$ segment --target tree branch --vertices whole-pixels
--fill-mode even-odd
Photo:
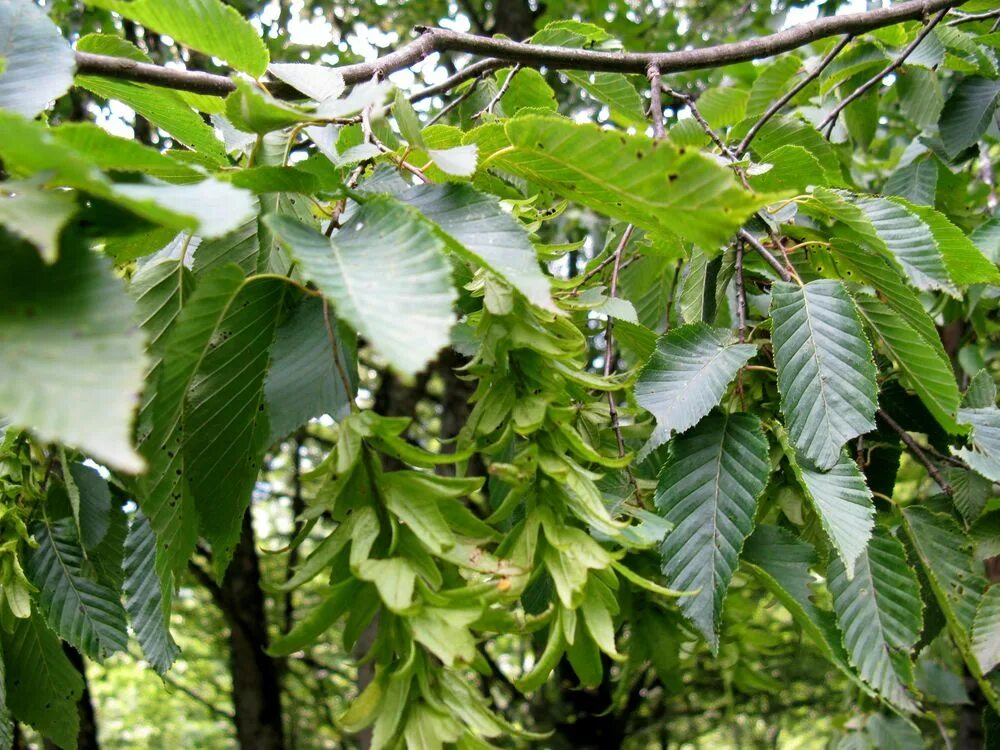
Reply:
[[[470,34],[439,28],[416,27],[420,34],[415,40],[372,62],[338,67],[347,84],[355,84],[376,77],[383,78],[396,71],[411,67],[434,52],[455,51],[491,58],[481,64],[496,65],[498,61],[530,67],[645,74],[651,65],[656,66],[661,74],[717,67],[774,56],[831,36],[857,35],[910,20],[926,19],[929,15],[961,4],[961,0],[915,0],[862,13],[823,17],[773,34],[739,42],[702,48],[659,53],[611,52],[528,44]],[[225,96],[236,88],[228,77],[193,71],[177,70],[115,57],[77,52],[77,73],[129,80],[210,95]],[[485,68],[480,67],[475,74],[480,75]]]
[[[878,409],[877,416],[885,422],[892,430],[896,432],[907,447],[926,469],[928,473],[947,495],[952,495],[953,491],[950,485],[944,478],[922,449],[903,427],[896,422],[889,414],[882,409]]]
[[[943,18],[950,8],[945,7],[938,12],[924,27],[909,45],[887,66],[852,92],[849,96],[840,101],[837,105],[816,128],[821,132],[828,127],[827,137],[829,138],[839,114],[850,104],[858,99],[879,83],[887,76],[901,66],[909,56],[923,41]]]

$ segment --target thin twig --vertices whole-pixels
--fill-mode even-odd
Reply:
[[[782,280],[788,282],[792,281],[792,277],[789,271],[755,238],[745,229],[741,228],[738,233],[738,237],[748,244],[752,248],[773,268]]]
[[[676,99],[684,103],[697,123],[705,133],[720,150],[722,154],[733,166],[744,187],[748,190],[752,190],[747,178],[745,170],[739,163],[739,159],[715,130],[710,125],[700,112],[693,97],[664,86],[664,90]]]
[[[662,88],[661,74],[658,66],[651,64],[647,71],[647,76],[650,83],[650,115],[652,120],[653,132],[653,137],[658,140],[665,137],[665,131],[663,119]]]
[[[920,446],[890,415],[880,408],[876,413],[892,430],[896,432],[907,447],[926,468],[928,473],[947,495],[952,495],[953,491],[950,485],[941,474],[937,467],[933,464]]]
[[[339,71],[348,85],[385,77],[394,72],[411,67],[434,52],[455,51],[486,57],[477,70],[461,80],[480,75],[488,66],[515,63],[530,67],[645,74],[651,64],[655,64],[662,74],[684,71],[716,68],[731,64],[770,57],[799,48],[823,38],[848,34],[857,35],[906,21],[921,19],[956,4],[956,0],[916,0],[860,13],[824,17],[771,34],[733,43],[661,53],[625,53],[530,44],[437,28],[416,27],[420,34],[415,40],[373,61],[339,67]],[[76,52],[77,73],[129,80],[210,95],[225,96],[235,90],[235,84],[229,77],[148,64],[125,58]]]
[[[834,46],[813,70],[809,73],[796,85],[771,105],[751,127],[735,150],[734,155],[738,158],[744,154],[752,141],[767,122],[774,116],[800,92],[816,79],[854,37],[850,35],[846,35]]]
[[[617,297],[618,281],[622,255],[625,248],[634,231],[634,225],[629,224],[624,231],[613,256],[614,262],[609,293],[611,298]],[[609,378],[614,368],[615,355],[614,350],[613,317],[609,314],[607,318],[605,333],[605,349],[604,376]],[[612,427],[615,433],[619,458],[625,455],[624,439],[622,435],[617,407],[613,392],[608,391],[607,396]]]
[[[949,21],[947,25],[952,26],[973,22],[987,20],[994,18],[1000,17],[1000,9],[988,11],[982,13],[972,14],[961,14]]]
[[[471,120],[478,120],[483,114],[487,113],[492,114],[495,107],[507,92],[511,85],[515,76],[522,68],[521,64],[517,64],[511,69],[503,83],[496,93],[482,110],[472,115]]]
[[[827,128],[826,136],[829,138],[837,119],[842,111],[848,106],[881,82],[884,78],[901,66],[912,53],[944,17],[950,9],[950,6],[942,9],[929,21],[915,38],[893,61],[874,76],[857,88],[847,97],[840,102],[824,119],[817,128],[820,132]]]
[[[481,79],[476,77],[473,81],[466,91],[465,91],[445,106],[438,112],[427,122],[426,127],[433,125],[440,120],[447,114],[459,106],[470,97],[476,90]]]
[[[736,300],[739,343],[745,343],[746,323],[746,308],[745,289],[743,275],[743,267],[744,243],[741,239],[737,239],[735,251],[734,270]]]
[[[570,296],[574,297],[578,296],[582,287],[591,279],[602,272],[608,266],[615,262],[616,257],[614,252],[604,259],[594,268],[583,275],[579,282],[576,283],[570,292]]]
[[[324,324],[331,347],[333,360],[344,388],[344,392],[349,402],[351,411],[357,413],[359,408],[355,400],[352,396],[352,388],[350,379],[346,370],[346,366],[341,360],[341,351],[331,323],[330,308],[328,300],[324,296],[323,301],[323,306]]]

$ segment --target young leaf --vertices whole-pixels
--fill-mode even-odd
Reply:
[[[703,419],[694,429],[674,440],[669,460],[661,470],[655,501],[659,510],[673,526],[660,547],[664,575],[670,588],[698,592],[677,600],[681,611],[693,622],[709,643],[714,653],[718,652],[720,623],[725,595],[735,570],[744,541],[752,530],[757,500],[767,483],[769,474],[768,445],[757,418],[745,414],[725,415],[715,414]]]
[[[35,117],[48,106],[49,102],[62,96],[72,84],[75,61],[72,49],[57,27],[47,16],[45,11],[30,0],[0,0],[0,50],[4,65],[0,73],[0,109],[7,109],[28,117]]]
[[[694,323],[673,330],[659,339],[655,351],[643,368],[635,386],[636,401],[656,418],[657,425],[649,440],[640,452],[640,458],[668,440],[674,432],[682,432],[693,426],[719,403],[729,383],[756,352],[756,345],[740,344],[731,331],[712,328],[704,323]]]
[[[790,437],[800,455],[823,470],[832,468],[840,460],[841,448],[846,441],[875,429],[874,418],[877,388],[871,350],[862,330],[853,303],[842,285],[833,280],[817,280],[803,286],[781,282],[772,287],[771,313],[774,323],[772,337],[782,409]]]
[[[828,583],[837,617],[851,660],[865,680],[890,702],[908,711],[917,711],[913,698],[913,674],[910,654],[922,629],[922,608],[918,582],[907,562],[904,549],[898,541],[883,533],[877,533],[870,540],[868,546],[855,563],[853,579],[849,578],[843,562],[837,557],[830,564]]]
[[[32,530],[39,546],[27,557],[25,569],[29,579],[38,590],[38,606],[55,632],[89,658],[101,661],[109,655],[126,649],[128,636],[125,613],[120,601],[120,593],[88,576],[83,549],[76,537],[76,531],[71,517],[52,522],[46,520],[36,524]]]
[[[655,142],[648,137],[604,130],[593,124],[577,124],[565,119],[530,115],[510,120],[505,127],[511,146],[496,153],[487,161],[599,212],[654,232],[679,235],[700,245],[707,252],[715,254],[746,218],[769,201],[769,196],[754,195],[740,188],[730,170],[692,149],[684,151],[665,141]]]
[[[28,426],[45,440],[55,440],[81,448],[100,460],[126,472],[140,472],[145,464],[131,443],[131,425],[144,371],[143,337],[134,325],[134,307],[106,260],[84,248],[64,248],[63,255],[53,266],[45,266],[33,249],[12,241],[0,257],[0,299],[4,300],[0,323],[0,411],[15,423]]]
[[[443,251],[444,243],[427,228],[416,212],[386,197],[373,197],[367,201],[331,239],[285,216],[269,216],[264,221],[299,263],[305,276],[317,284],[334,306],[338,315],[348,322],[402,373],[412,375],[420,371],[449,340],[448,335],[455,319],[451,306],[456,297]]]

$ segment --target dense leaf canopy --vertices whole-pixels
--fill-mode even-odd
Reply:
[[[991,0],[919,0],[856,13],[840,2],[697,3],[482,0],[371,3],[316,0],[0,0],[0,750],[44,740],[62,747],[406,748],[575,747],[991,747],[1000,740],[1000,322],[999,11]]]

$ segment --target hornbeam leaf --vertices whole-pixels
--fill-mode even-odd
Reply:
[[[50,129],[51,134],[59,141],[86,155],[87,159],[103,170],[122,172],[138,172],[179,184],[202,181],[203,174],[190,166],[161,152],[130,139],[113,135],[97,125],[87,122],[69,122]]]
[[[803,286],[782,282],[772,286],[771,314],[774,322],[772,338],[782,408],[790,437],[799,454],[820,469],[830,469],[840,461],[841,448],[846,441],[875,429],[874,418],[877,388],[871,350],[860,324],[853,303],[841,283],[831,280],[817,280]]]
[[[178,92],[150,85],[92,75],[78,75],[75,80],[77,84],[101,97],[118,99],[180,142],[221,164],[226,163],[223,144],[217,138],[214,131],[185,101]],[[151,59],[136,47],[125,40],[115,36],[91,34],[80,39],[76,46],[78,51],[128,58],[140,62],[150,63]]]
[[[249,504],[269,435],[269,429],[264,400],[264,389],[272,345],[289,285],[280,277],[262,276],[252,278],[241,284],[227,300],[214,326],[185,396],[183,419],[183,444],[184,474],[200,518],[202,533],[212,546],[214,567],[217,577],[221,579],[241,534],[243,516]]]
[[[902,204],[902,199],[862,198],[855,201],[871,225],[879,239],[896,258],[906,271],[911,281],[917,288],[942,290],[956,297],[957,292],[949,277],[941,251],[929,226],[915,213]]]
[[[76,211],[76,201],[72,195],[62,191],[44,191],[29,183],[5,182],[0,197],[0,224],[37,247],[43,259],[48,263],[54,262],[58,254],[59,235],[66,223]]]
[[[953,453],[961,458],[975,471],[994,482],[1000,482],[1000,409],[992,405],[980,408],[964,408],[959,410],[958,418],[961,423],[972,425],[971,438],[972,448],[951,449]]]
[[[335,339],[331,342],[324,317],[323,301],[317,298],[309,298],[299,304],[277,330],[265,390],[270,429],[268,445],[288,435],[311,419],[327,414],[338,420],[348,414],[357,388],[357,370],[356,343],[354,333],[342,325],[329,321]],[[350,390],[345,390],[341,369],[349,380]]]
[[[305,277],[313,281],[333,304],[338,315],[348,322],[403,374],[412,375],[421,370],[449,340],[449,332],[455,320],[452,305],[457,295],[451,283],[449,267],[443,254],[444,244],[422,220],[417,212],[385,196],[376,196],[367,200],[331,240],[315,230],[285,216],[267,216],[264,222],[299,263]]]
[[[971,644],[973,652],[979,663],[984,675],[1000,665],[1000,586],[994,585],[987,589],[980,602],[973,624],[971,636]]]
[[[0,259],[0,411],[14,423],[28,427],[45,440],[59,441],[86,451],[96,459],[127,472],[140,472],[145,464],[130,442],[133,413],[141,390],[144,367],[142,334],[134,327],[134,307],[111,270],[109,262],[84,248],[64,248],[63,256],[53,266],[45,266],[32,248],[10,241]]]
[[[255,78],[262,76],[267,68],[269,59],[267,49],[260,35],[246,19],[234,8],[226,5],[219,0],[92,0],[86,0],[89,5],[113,11],[153,31],[170,36],[179,43],[228,62],[230,66]]]
[[[855,303],[862,317],[882,342],[891,358],[905,375],[905,382],[913,388],[929,410],[943,427],[951,433],[959,432],[956,416],[960,398],[957,382],[949,363],[940,357],[934,347],[926,342],[902,317],[886,304],[875,298],[859,294],[855,299]]]
[[[497,200],[466,185],[453,183],[444,185],[423,185],[414,187],[395,196],[400,200],[416,208],[440,230],[451,248],[478,263],[483,264],[506,280],[532,303],[549,310],[556,310],[550,296],[549,280],[541,270],[535,249],[525,228],[501,208]]]
[[[1000,274],[992,261],[957,227],[944,215],[930,206],[914,205],[901,198],[894,198],[893,201],[899,203],[916,216],[928,227],[942,257],[949,275],[953,282],[961,286],[979,283],[1000,283]]]
[[[888,701],[907,711],[917,711],[911,692],[913,688],[913,673],[910,654],[920,634],[922,626],[922,608],[918,582],[907,561],[905,551],[898,541],[883,533],[877,533],[870,540],[867,548],[856,561],[853,579],[848,578],[846,567],[838,557],[830,563],[828,583],[837,617],[852,662],[858,669],[862,677]]]
[[[16,112],[27,117],[35,117],[48,106],[49,102],[62,96],[71,87],[75,63],[73,51],[57,27],[47,16],[44,10],[30,0],[0,0],[0,49],[4,63],[0,73],[0,108]]]
[[[604,214],[662,234],[677,234],[696,243],[713,256],[751,214],[768,203],[771,197],[741,190],[731,171],[693,149],[679,149],[667,141],[656,142],[642,135],[630,135],[603,129],[595,124],[578,124],[563,118],[529,115],[507,121],[505,129],[511,145],[495,154],[486,161]]]
[[[193,281],[191,274],[180,260],[170,259],[143,265],[132,277],[129,293],[136,301],[137,319],[149,339],[148,350],[150,358],[145,387],[137,421],[137,441],[152,469],[141,478],[137,500],[157,538],[156,568],[168,597],[173,587],[173,572],[179,572],[186,567],[189,554],[194,549],[197,528],[195,512],[189,493],[176,472],[183,465],[178,453],[162,447],[177,426],[167,428],[155,421],[157,399],[167,397],[158,395],[167,342],[182,309],[192,293]]]
[[[969,77],[960,82],[948,100],[941,113],[939,124],[941,138],[949,155],[954,156],[975,143],[988,127],[1000,95],[1000,82],[988,78],[976,77]]]
[[[180,651],[169,632],[169,597],[165,597],[161,580],[156,573],[156,539],[148,520],[139,511],[131,522],[126,541],[126,555],[124,563],[125,577],[124,587],[125,605],[132,626],[146,659],[158,673],[163,674],[170,668]]]
[[[694,323],[673,330],[659,339],[655,350],[641,372],[635,387],[635,396],[638,403],[656,418],[657,425],[649,440],[640,452],[640,458],[668,440],[673,432],[682,432],[693,426],[719,403],[729,383],[756,352],[756,345],[740,343],[730,330],[712,328],[704,323]]]
[[[0,627],[0,639],[6,667],[6,688],[8,707],[15,718],[32,726],[59,746],[68,750],[76,748],[79,720],[79,715],[76,704],[84,689],[84,683],[79,673],[64,654],[58,637],[47,627],[40,614],[35,613],[25,619],[15,619],[10,633]]]
[[[655,502],[666,521],[674,525],[660,547],[663,570],[668,586],[674,589],[699,592],[677,600],[681,611],[693,622],[709,643],[714,653],[718,652],[720,623],[725,595],[735,570],[744,541],[752,530],[757,500],[767,483],[770,470],[767,442],[757,418],[745,414],[723,415],[716,414],[703,419],[694,429],[674,441],[670,457],[661,470]]]
[[[799,625],[813,641],[827,659],[864,692],[874,695],[870,687],[859,678],[849,663],[847,653],[832,613],[815,606],[810,586],[815,580],[810,568],[816,564],[816,554],[812,546],[784,528],[763,524],[748,538],[744,547],[742,563],[748,566],[764,585],[785,607]]]
[[[87,574],[84,552],[77,538],[72,518],[64,518],[55,522],[43,521],[34,525],[32,532],[39,546],[27,556],[25,568],[28,578],[38,590],[38,606],[49,624],[57,634],[89,658],[101,661],[109,655],[126,649],[128,636],[125,614],[120,601],[120,593],[102,582],[95,581]]]
[[[982,567],[973,554],[973,542],[952,517],[935,513],[921,505],[911,505],[902,510],[903,527],[912,544],[939,607],[944,615],[950,635],[961,653],[966,665],[995,711],[1000,709],[1000,692],[992,681],[986,679],[973,650],[971,635],[987,584],[982,575]]]
[[[875,511],[872,501],[872,495],[859,468],[855,462],[842,453],[837,462],[828,472],[820,471],[800,460],[789,443],[785,431],[779,427],[776,432],[795,475],[816,512],[823,528],[846,567],[848,577],[853,576],[855,561],[865,548],[872,533]]]

